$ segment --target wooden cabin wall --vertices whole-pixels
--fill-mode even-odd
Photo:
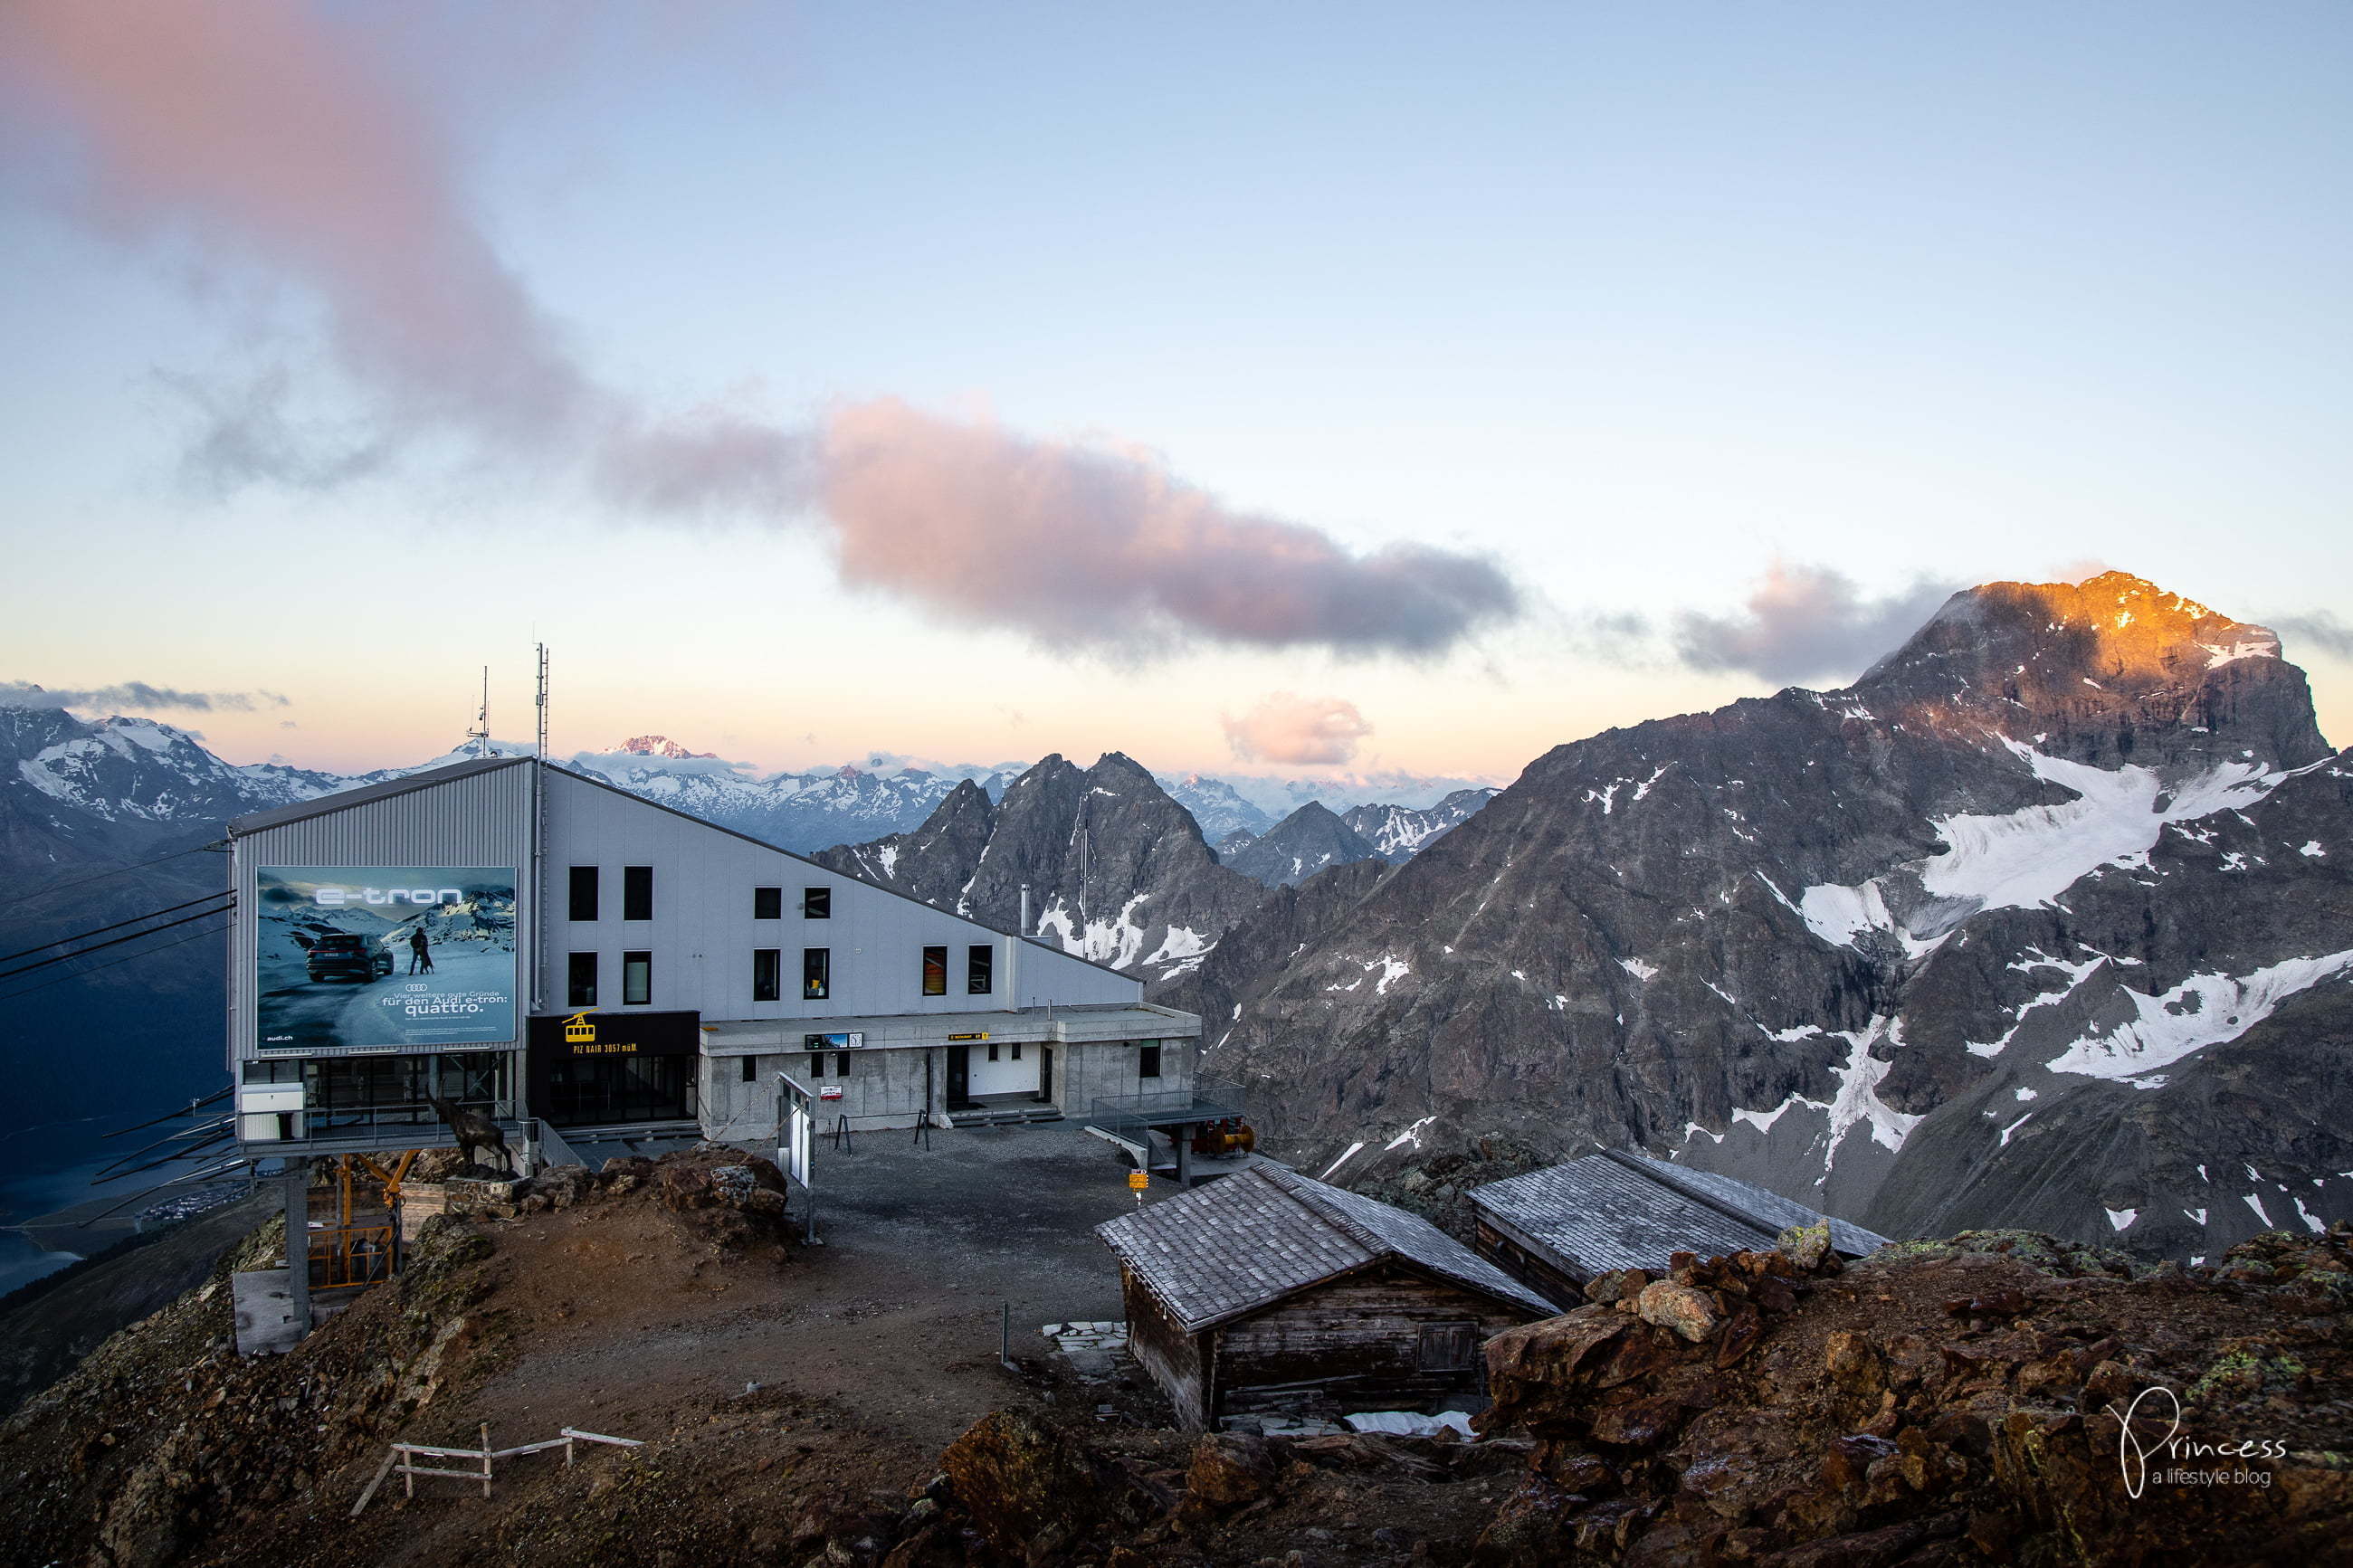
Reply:
[[[1230,1404],[1247,1406],[1250,1389],[1344,1377],[1335,1391],[1352,1404],[1364,1394],[1420,1398],[1482,1388],[1482,1358],[1474,1352],[1469,1369],[1427,1373],[1421,1366],[1421,1331],[1427,1325],[1468,1322],[1474,1325],[1477,1342],[1537,1315],[1393,1264],[1301,1291],[1261,1311],[1213,1331],[1216,1409],[1223,1415]]]
[[[1208,1398],[1203,1369],[1203,1336],[1189,1334],[1169,1317],[1163,1306],[1124,1264],[1121,1275],[1131,1354],[1147,1370],[1170,1398],[1180,1427],[1198,1431],[1208,1426]]]
[[[1482,1212],[1474,1219],[1473,1249],[1513,1277],[1567,1310],[1584,1303],[1583,1279],[1552,1251]]]

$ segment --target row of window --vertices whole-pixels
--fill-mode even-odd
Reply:
[[[569,919],[576,923],[598,921],[601,911],[601,868],[595,866],[573,866],[569,873],[568,900]],[[653,917],[654,885],[653,868],[645,866],[623,867],[621,919],[625,921],[650,921]],[[753,919],[782,920],[784,889],[777,886],[753,889]],[[830,888],[804,888],[799,912],[807,920],[830,919]]]
[[[807,1070],[813,1079],[825,1077],[828,1055],[832,1057],[835,1079],[849,1077],[852,1052],[810,1049],[807,1054]],[[1161,1045],[1156,1042],[1139,1042],[1138,1076],[1144,1079],[1161,1078]],[[987,1059],[993,1062],[1004,1059],[1023,1060],[1022,1042],[993,1042],[987,1046]],[[758,1080],[758,1057],[747,1056],[739,1058],[740,1081],[752,1084]],[[806,1037],[807,1044],[814,1047],[825,1038],[821,1036]],[[1000,1058],[1000,1050],[1009,1053],[1009,1057]]]
[[[599,1005],[600,955],[593,952],[570,952],[567,968],[567,1005],[582,1009]],[[752,1001],[782,1001],[784,949],[752,950]],[[651,1005],[651,952],[631,952],[622,954],[622,1005]],[[800,995],[801,1000],[830,999],[830,949],[804,948]],[[921,994],[938,997],[948,994],[949,947],[944,944],[922,948]],[[970,944],[966,950],[966,994],[984,995],[993,992],[994,944]]]

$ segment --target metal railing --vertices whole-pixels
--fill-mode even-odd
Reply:
[[[308,1106],[293,1113],[301,1131],[294,1139],[261,1141],[298,1144],[331,1141],[341,1142],[381,1136],[387,1141],[383,1146],[408,1146],[401,1141],[421,1129],[449,1136],[439,1113],[428,1103],[392,1103],[353,1107]],[[511,1101],[480,1100],[459,1102],[465,1108],[486,1112],[505,1133],[520,1132]]]
[[[1092,1100],[1085,1124],[1134,1142],[1150,1129],[1245,1116],[1245,1102],[1241,1085],[1233,1082],[1204,1081],[1188,1086]]]

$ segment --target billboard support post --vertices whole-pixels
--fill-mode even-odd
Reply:
[[[804,1193],[804,1245],[823,1245],[818,1235],[811,1169],[815,1134],[815,1093],[788,1074],[779,1070],[777,1108],[778,1163],[789,1184],[798,1185]]]

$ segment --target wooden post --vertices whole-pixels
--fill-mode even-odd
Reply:
[[[403,1465],[404,1487],[406,1497],[413,1500],[415,1478],[413,1466],[406,1463]],[[396,1445],[396,1450],[401,1453],[405,1460],[411,1458],[406,1445]]]
[[[482,1423],[480,1428],[481,1444],[482,1486],[483,1496],[487,1500],[491,1496],[491,1448],[490,1428],[487,1423]]]

